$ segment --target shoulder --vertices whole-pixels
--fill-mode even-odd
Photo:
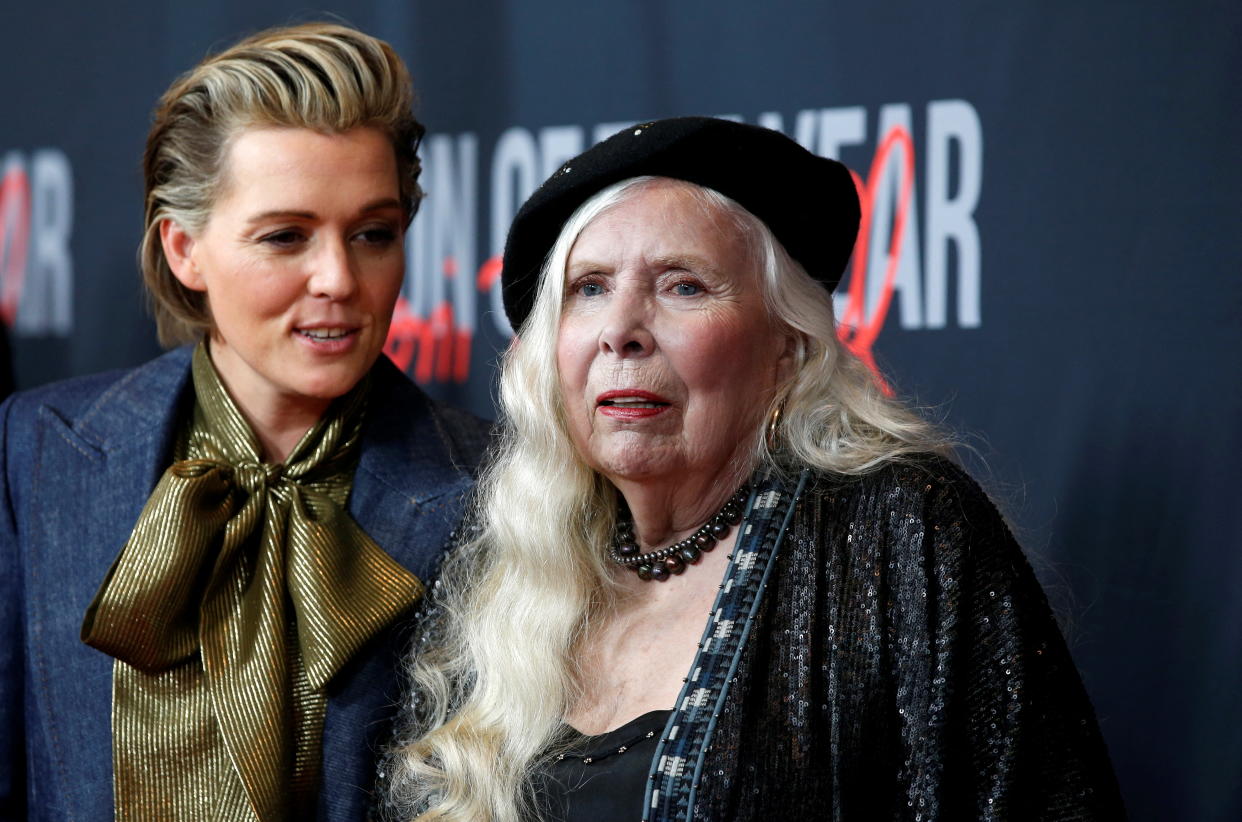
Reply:
[[[923,602],[923,596],[970,611],[986,610],[1000,603],[1041,621],[1049,616],[1048,605],[1025,553],[989,496],[963,468],[942,457],[929,455],[885,465],[860,477],[815,473],[804,495],[799,523],[806,542],[817,547],[821,561],[844,568],[865,569],[889,590],[899,610]]]
[[[431,405],[441,433],[451,444],[451,448],[473,471],[481,462],[491,444],[495,429],[494,424],[464,410],[437,402],[433,400]]]
[[[106,446],[108,437],[117,433],[114,421],[119,418],[129,422],[136,418],[149,418],[163,415],[180,394],[187,380],[191,348],[183,346],[135,368],[114,370],[62,380],[15,393],[0,406],[0,422],[10,451],[40,425],[41,418],[50,415],[64,425]]]
[[[470,475],[475,473],[491,441],[492,424],[468,412],[439,402],[430,397],[386,357],[381,356],[373,370],[368,428],[366,441],[372,448],[380,446],[411,466],[422,465],[450,465]]]
[[[114,370],[95,374],[68,379],[17,392],[10,396],[3,404],[3,412],[6,423],[11,426],[29,425],[40,409],[45,407],[54,410],[60,416],[67,419],[77,418],[107,392],[110,387],[129,372],[122,370]]]
[[[0,503],[12,517],[44,493],[63,493],[83,464],[102,465],[100,458],[118,454],[156,457],[184,397],[188,376],[189,349],[178,349],[133,369],[112,371],[64,380],[14,394],[0,406]]]
[[[845,475],[819,470],[812,470],[808,483],[808,493],[819,497],[830,496],[859,503],[885,503],[892,507],[903,508],[918,507],[951,513],[979,509],[995,513],[995,508],[982,488],[962,467],[945,457],[934,454],[920,454],[907,459],[888,462],[866,473],[855,475]]]
[[[983,489],[961,466],[942,456],[926,454],[888,463],[862,475],[842,475],[819,471],[812,473],[805,496],[807,501],[833,519],[845,521],[852,530],[900,550],[922,553],[969,553],[982,549],[1011,555],[1018,550],[1007,525],[996,507]]]

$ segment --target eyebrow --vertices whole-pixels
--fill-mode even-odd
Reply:
[[[719,268],[707,259],[693,254],[670,254],[656,257],[653,262],[662,268],[683,268],[701,271],[712,274],[719,274]]]
[[[651,264],[661,268],[685,268],[701,270],[714,273],[718,272],[719,267],[711,263],[707,258],[693,254],[667,254],[654,257],[650,260]],[[604,271],[613,269],[612,264],[600,262],[592,259],[583,258],[574,261],[566,266],[566,271],[579,271],[585,269]]]
[[[249,218],[247,222],[252,224],[271,219],[288,218],[309,219],[315,219],[317,215],[312,212],[289,209],[276,209],[259,213]],[[371,202],[363,206],[359,212],[363,214],[395,208],[402,209],[402,203],[395,198],[383,198]]]

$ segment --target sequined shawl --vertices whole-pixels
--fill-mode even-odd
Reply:
[[[1043,593],[1026,559],[989,498],[961,469],[939,458],[927,458],[852,478],[804,470],[760,481],[699,651],[652,763],[649,790],[632,817],[656,822],[790,819],[945,821],[966,820],[1105,820],[1124,818],[1120,796],[1092,708]]]
[[[679,769],[664,750],[653,761],[653,779],[672,794],[644,810],[648,820],[757,820],[761,819],[880,820],[1088,820],[1124,818],[1121,799],[1092,709],[1041,588],[1018,545],[990,500],[964,472],[943,460],[930,459],[855,478],[803,473],[800,493],[793,482],[774,492],[776,506],[791,504],[787,516],[774,511],[764,532],[742,536],[756,551],[752,565],[771,569],[743,583],[757,592],[752,619],[726,667],[717,666],[718,707],[675,734],[684,737],[711,726],[694,747],[702,763]]]

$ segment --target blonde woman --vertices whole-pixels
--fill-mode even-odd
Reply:
[[[506,309],[519,337],[503,363],[501,451],[482,481],[473,531],[447,563],[414,651],[406,726],[384,771],[393,819],[445,820],[985,820],[1112,819],[1121,813],[1117,789],[1090,705],[1042,594],[1019,548],[986,496],[946,455],[947,446],[931,427],[877,390],[869,374],[836,340],[830,295],[849,257],[860,215],[849,171],[766,129],[707,118],[679,118],[629,128],[565,164],[521,209],[509,233],[503,273]]]
[[[173,84],[157,106],[145,153],[146,225],[140,260],[163,342],[179,347],[140,368],[65,382],[15,396],[0,409],[0,722],[0,814],[32,819],[253,820],[358,819],[367,811],[376,737],[384,733],[395,682],[392,662],[401,643],[394,625],[418,600],[456,518],[484,437],[481,422],[431,402],[380,354],[403,277],[404,234],[419,201],[417,146],[423,130],[412,114],[407,70],[387,44],[344,26],[312,24],[263,32],[205,60]]]

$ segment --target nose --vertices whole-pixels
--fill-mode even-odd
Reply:
[[[325,298],[336,301],[349,299],[357,291],[357,278],[348,245],[344,241],[332,240],[324,244],[319,253],[312,261],[313,269],[310,274],[307,285],[312,296]]]
[[[645,296],[630,289],[620,289],[612,295],[608,306],[601,319],[602,324],[599,336],[600,351],[624,358],[646,356],[654,350],[654,338],[650,330],[649,303]]]

